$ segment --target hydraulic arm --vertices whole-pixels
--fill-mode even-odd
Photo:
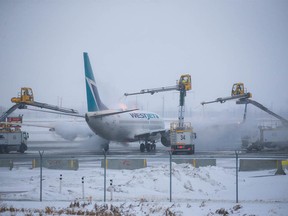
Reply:
[[[191,76],[188,74],[181,75],[181,76],[179,80],[175,86],[161,87],[160,88],[144,89],[139,92],[131,93],[126,93],[123,95],[127,96],[150,93],[152,95],[155,93],[167,91],[177,90],[180,92],[179,111],[178,117],[179,121],[179,126],[183,126],[184,118],[184,108],[186,92],[187,91],[191,90]]]
[[[273,112],[266,107],[259,103],[253,100],[249,99],[250,98],[252,97],[252,94],[248,92],[249,93],[245,92],[243,83],[235,83],[232,88],[231,95],[230,97],[218,98],[216,100],[205,102],[200,103],[203,105],[217,102],[223,103],[229,100],[237,99],[236,104],[245,104],[245,108],[243,120],[244,121],[246,120],[247,106],[249,104],[251,104],[264,111],[273,116],[281,121],[283,125],[288,125],[288,120]]]
[[[200,103],[203,105],[205,105],[206,104],[218,102],[223,103],[229,100],[240,99],[244,99],[252,97],[252,94],[248,92],[249,93],[245,92],[244,85],[243,83],[235,83],[232,88],[231,95],[231,96],[221,98],[217,98],[216,100],[205,102]]]
[[[8,110],[0,117],[0,122],[5,121],[5,120],[7,117],[8,116],[18,108],[21,109],[27,108],[27,106],[32,106],[41,108],[46,109],[57,111],[65,113],[77,114],[78,113],[77,111],[73,109],[65,108],[38,102],[34,101],[34,99],[33,92],[31,88],[23,87],[21,89],[20,96],[18,97],[13,97],[10,102],[17,103],[14,105]]]
[[[262,110],[276,118],[281,121],[282,124],[288,126],[288,120],[273,112],[266,107],[259,103],[253,100],[249,99],[243,99],[245,100],[240,100],[236,101],[236,104],[245,104],[246,107],[248,105],[246,104],[251,104]],[[244,114],[246,117],[246,111],[247,111],[245,108],[245,114]]]
[[[218,102],[223,103],[229,100],[239,99],[243,99],[250,98],[251,96],[251,94],[250,93],[246,93],[242,95],[235,95],[228,97],[218,98],[215,100],[206,102],[202,102],[201,105],[202,105]]]
[[[4,122],[7,117],[18,108],[23,104],[19,103],[12,106],[12,107],[5,112],[4,112],[0,118],[0,122]]]
[[[129,96],[141,94],[145,94],[150,93],[152,96],[155,93],[161,92],[174,90],[178,90],[178,85],[174,85],[176,86],[163,87],[159,88],[145,89],[141,90],[140,92],[130,93],[126,93],[123,95],[128,96]]]

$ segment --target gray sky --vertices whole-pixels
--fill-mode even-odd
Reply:
[[[78,109],[86,107],[86,98],[82,56],[84,51],[88,52],[104,103],[115,108],[118,101],[130,104],[135,103],[135,98],[121,98],[124,93],[138,91],[142,89],[174,85],[181,74],[191,73],[193,90],[187,97],[187,106],[196,111],[202,101],[230,95],[232,84],[236,82],[244,82],[247,89],[253,94],[253,98],[276,111],[288,110],[288,97],[287,93],[288,79],[288,0],[223,0],[215,1],[201,0],[197,1],[187,0],[88,0],[81,1],[69,0],[28,0],[24,1],[0,0],[0,89],[1,95],[0,106],[11,106],[10,98],[16,96],[22,86],[33,87],[35,100],[57,105],[58,97],[62,98],[64,106]],[[178,103],[178,94],[172,92],[149,96],[137,96],[137,103],[145,109],[155,109],[156,106],[161,107],[164,94],[166,107],[176,107]],[[222,109],[224,105],[209,105],[213,108]],[[237,105],[230,103],[225,107],[231,108]]]

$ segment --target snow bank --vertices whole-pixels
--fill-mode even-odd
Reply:
[[[54,208],[54,211],[67,210],[96,211],[95,205],[101,209],[113,206],[123,215],[169,215],[224,215],[228,213],[232,215],[287,215],[288,209],[288,185],[288,176],[273,176],[275,171],[239,172],[239,206],[235,202],[236,184],[235,169],[220,167],[207,167],[195,168],[188,164],[172,164],[172,202],[169,202],[170,194],[170,178],[169,165],[158,163],[146,168],[137,170],[107,170],[107,188],[112,178],[114,188],[113,201],[110,200],[110,192],[106,193],[108,207],[103,202],[104,198],[104,170],[95,164],[86,162],[78,171],[53,170],[43,169],[43,202],[39,202],[40,192],[40,174],[39,169],[32,169],[25,167],[17,167],[11,171],[6,168],[0,168],[1,180],[1,207],[4,212],[11,207],[28,212],[34,209],[42,210]],[[75,201],[85,203],[85,207],[69,207]],[[62,174],[62,180],[60,184],[60,174]],[[85,181],[82,186],[82,176]]]

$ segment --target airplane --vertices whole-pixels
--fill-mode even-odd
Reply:
[[[142,152],[146,151],[149,152],[156,149],[156,141],[160,139],[163,145],[167,147],[170,145],[169,131],[165,129],[164,120],[157,114],[152,112],[142,111],[137,109],[129,110],[113,110],[108,108],[102,101],[100,97],[93,73],[88,54],[89,53],[83,52],[84,62],[85,77],[86,87],[86,91],[88,111],[85,115],[85,120],[92,131],[97,135],[107,140],[122,143],[140,141],[140,151]],[[109,146],[105,149],[105,150],[109,150]]]
[[[108,108],[102,101],[100,97],[89,58],[88,53],[84,52],[83,54],[84,60],[84,65],[86,88],[87,103],[88,111],[85,115],[66,113],[51,111],[45,111],[34,109],[28,109],[30,110],[71,116],[85,118],[85,119],[91,131],[105,140],[105,145],[102,145],[105,151],[109,151],[109,146],[106,141],[113,141],[123,143],[139,141],[140,145],[140,151],[144,153],[145,149],[148,152],[156,150],[156,141],[160,139],[162,144],[167,147],[170,147],[170,139],[169,130],[165,129],[165,124],[163,119],[157,114],[152,112],[142,111],[137,109],[125,110],[113,110]],[[44,127],[48,128],[65,139],[72,141],[83,134],[84,137],[91,137],[90,132],[84,133],[75,133],[76,130],[71,131],[63,128],[70,128],[68,127],[63,127],[63,123],[59,126],[60,123],[47,124],[41,125],[33,123],[25,123],[24,125],[29,126]]]

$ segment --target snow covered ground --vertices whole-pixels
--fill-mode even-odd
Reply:
[[[124,215],[255,215],[288,215],[288,175],[274,175],[275,170],[239,172],[239,203],[236,203],[236,173],[234,167],[235,160],[227,159],[217,160],[217,166],[195,168],[189,164],[178,164],[172,163],[172,202],[170,202],[170,180],[169,163],[162,161],[149,163],[147,168],[135,170],[107,170],[107,189],[112,178],[114,190],[112,202],[110,191],[106,192],[106,203],[104,203],[104,170],[100,166],[100,161],[82,163],[77,171],[43,169],[43,183],[42,202],[40,202],[40,168],[33,169],[25,164],[16,164],[11,171],[7,168],[0,168],[0,176],[1,192],[0,203],[1,215],[25,215],[67,215],[85,213],[87,215],[91,213],[107,212]],[[62,173],[62,181],[59,180]],[[81,183],[84,176],[84,184]]]

